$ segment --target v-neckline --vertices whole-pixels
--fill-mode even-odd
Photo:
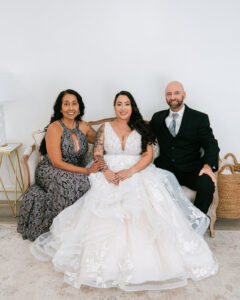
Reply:
[[[108,123],[114,133],[118,139],[120,143],[122,152],[123,152],[125,151],[127,142],[129,137],[134,131],[134,130],[131,131],[126,138],[125,143],[123,148],[123,145],[121,141],[121,139],[116,132],[110,123],[110,122]]]

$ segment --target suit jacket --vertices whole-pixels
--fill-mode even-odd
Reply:
[[[186,104],[180,127],[177,135],[173,137],[166,126],[165,120],[169,113],[169,109],[167,110],[160,111],[154,114],[150,122],[150,126],[157,138],[160,149],[160,155],[154,160],[155,166],[172,171],[174,169],[184,172],[192,172],[199,171],[204,164],[208,164],[212,167],[213,171],[217,171],[218,167],[218,159],[219,149],[217,140],[214,137],[207,114],[191,109]],[[204,151],[204,155],[202,156],[201,147]]]

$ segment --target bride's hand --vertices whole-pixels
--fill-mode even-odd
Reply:
[[[122,170],[116,173],[116,177],[117,175],[116,180],[118,181],[122,181],[126,179],[131,177],[133,175],[133,171],[130,169],[125,169],[123,170]]]
[[[106,179],[109,183],[115,183],[113,184],[118,185],[118,182],[116,180],[116,174],[112,171],[110,169],[106,169],[108,170],[104,171],[104,175]]]

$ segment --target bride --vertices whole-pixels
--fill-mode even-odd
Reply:
[[[153,155],[152,144],[154,140],[148,125],[144,122],[133,97],[129,92],[123,91],[116,95],[114,103],[116,119],[109,123],[105,123],[98,131],[94,149],[94,157],[105,161],[105,166],[103,171],[89,175],[91,189],[75,203],[60,213],[54,220],[49,232],[43,234],[32,244],[31,251],[36,258],[43,261],[51,260],[56,270],[64,273],[64,281],[78,289],[82,284],[101,288],[118,287],[126,291],[132,291],[166,289],[176,288],[187,284],[187,279],[200,280],[216,273],[218,268],[216,261],[202,236],[209,225],[208,217],[195,207],[191,203],[184,195],[175,177],[167,171],[157,168],[151,163]]]

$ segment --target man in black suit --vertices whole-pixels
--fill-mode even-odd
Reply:
[[[168,83],[165,91],[166,99],[170,109],[157,112],[153,116],[150,122],[150,125],[157,138],[160,149],[160,155],[154,160],[154,164],[158,167],[168,170],[174,173],[180,184],[188,187],[196,191],[196,198],[194,203],[202,212],[207,213],[209,207],[212,201],[216,182],[214,173],[218,168],[218,159],[219,149],[217,141],[214,137],[207,115],[201,112],[192,109],[185,105],[184,101],[186,94],[181,83],[176,81]],[[201,155],[201,149],[205,150],[203,155]]]

